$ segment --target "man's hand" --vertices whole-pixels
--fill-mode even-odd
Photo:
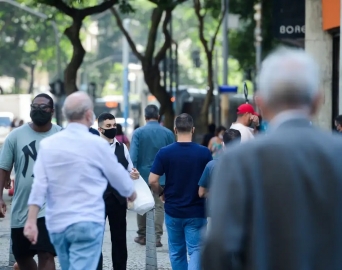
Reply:
[[[36,221],[33,221],[28,219],[25,225],[24,230],[24,235],[33,245],[37,243],[38,233],[38,231]]]
[[[259,126],[259,117],[255,115],[252,115],[251,118],[252,122],[257,126]]]
[[[132,195],[129,197],[128,198],[128,202],[134,202],[137,196],[136,192],[134,191]]]
[[[6,209],[7,209],[5,202],[4,203],[3,199],[0,199],[0,218],[4,218],[6,213]]]
[[[11,181],[13,180],[9,179],[5,181],[5,185],[4,188],[7,189],[11,189]]]
[[[162,202],[165,203],[165,197],[163,193],[160,197],[159,197]]]
[[[138,170],[134,168],[133,168],[130,174],[131,179],[135,180],[139,179],[140,174]]]

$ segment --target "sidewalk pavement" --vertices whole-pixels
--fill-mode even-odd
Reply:
[[[127,270],[145,270],[145,256],[146,246],[142,246],[134,242],[134,238],[136,235],[137,227],[136,218],[136,214],[128,211],[127,216],[127,239],[128,257]],[[4,190],[4,198],[7,205],[7,213],[5,219],[0,219],[0,270],[8,270],[13,268],[8,268],[10,237],[10,206],[11,202],[10,197],[7,196],[7,190]],[[164,233],[162,240],[163,247],[157,249],[158,269],[167,270],[171,270],[170,262],[168,253],[167,236],[166,229],[164,225]],[[103,270],[112,270],[111,259],[111,244],[109,226],[107,221],[104,239],[103,248]],[[60,270],[57,257],[56,259],[57,270]]]

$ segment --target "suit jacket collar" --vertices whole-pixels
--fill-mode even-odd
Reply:
[[[297,127],[308,127],[312,126],[310,119],[310,118],[307,112],[302,110],[289,110],[281,113],[276,116],[270,123],[269,127],[269,131],[273,131],[284,128]]]

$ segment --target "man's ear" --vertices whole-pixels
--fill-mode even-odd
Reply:
[[[194,135],[195,129],[195,127],[192,128],[192,132]]]
[[[174,132],[177,136],[177,130],[178,129],[174,128]]]

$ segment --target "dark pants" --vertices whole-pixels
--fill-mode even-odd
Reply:
[[[126,219],[126,213],[127,205],[120,203],[114,195],[111,195],[105,199],[106,217],[108,217],[111,235],[112,251],[112,261],[114,270],[126,270],[127,260],[128,255],[127,254],[126,231],[127,226]],[[103,258],[102,252],[97,270],[102,270]]]

